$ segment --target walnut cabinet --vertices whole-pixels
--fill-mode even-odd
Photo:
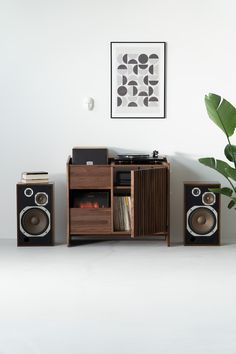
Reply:
[[[154,165],[117,165],[113,164],[105,165],[72,165],[70,156],[67,162],[67,240],[68,246],[78,244],[82,241],[97,240],[112,240],[123,239],[138,240],[165,239],[169,247],[170,245],[169,220],[169,163],[165,162]],[[117,223],[121,222],[121,213],[117,211],[117,200],[123,200],[128,201],[128,209],[127,224],[125,229],[121,227],[117,229]],[[99,200],[91,206],[88,202],[84,208],[80,200],[84,200],[84,196],[90,197],[91,195]],[[120,181],[118,176],[123,173],[130,176],[124,185]],[[100,203],[99,197],[104,202]]]

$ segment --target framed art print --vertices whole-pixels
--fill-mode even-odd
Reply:
[[[165,118],[165,70],[166,42],[111,42],[111,118]]]

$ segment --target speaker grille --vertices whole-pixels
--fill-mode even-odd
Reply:
[[[195,236],[200,235],[210,236],[213,232],[215,232],[217,221],[217,217],[214,209],[210,207],[195,207],[190,210],[187,216],[188,220],[188,224],[189,232]]]
[[[50,216],[48,212],[45,208],[35,207],[28,207],[30,208],[25,208],[21,213],[21,223],[22,231],[25,235],[30,236],[44,236],[49,231],[50,227]]]

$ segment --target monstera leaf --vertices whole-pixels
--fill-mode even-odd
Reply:
[[[219,96],[215,94],[209,93],[211,94],[205,96],[205,103],[208,114],[210,118],[226,135],[228,137],[232,136],[236,127],[236,109],[231,103],[224,99],[221,100],[221,96]]]

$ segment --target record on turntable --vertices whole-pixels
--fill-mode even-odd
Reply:
[[[122,155],[118,155],[118,158],[122,160],[135,160],[146,159],[150,158],[150,155],[146,154],[120,154]]]
[[[166,158],[167,157],[161,156],[160,157],[157,150],[154,150],[152,154],[153,155],[139,153],[139,154],[132,153],[120,154],[113,160],[115,164],[160,164],[167,161]]]

